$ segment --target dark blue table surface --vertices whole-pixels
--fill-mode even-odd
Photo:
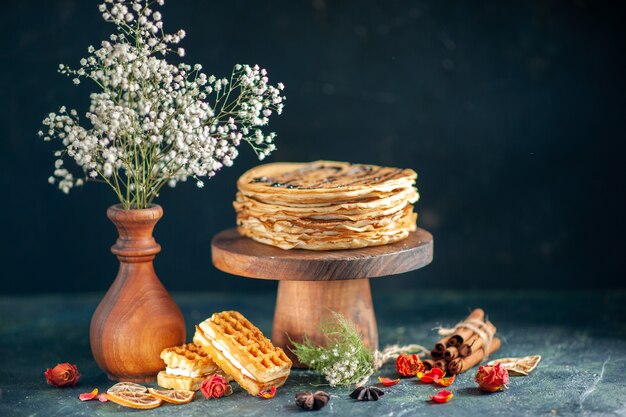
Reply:
[[[606,292],[462,292],[429,290],[422,292],[379,292],[374,294],[381,344],[416,343],[431,346],[437,339],[433,326],[454,324],[475,307],[483,307],[497,328],[504,345],[493,357],[518,356],[538,354],[544,356],[538,368],[529,377],[512,377],[507,391],[489,395],[481,394],[476,388],[473,370],[461,375],[450,389],[455,394],[451,402],[439,405],[428,402],[428,395],[438,391],[434,386],[417,384],[412,378],[386,390],[386,395],[378,402],[356,402],[348,398],[349,388],[324,388],[332,394],[331,404],[315,415],[360,416],[471,416],[515,415],[526,416],[579,415],[626,416],[626,293],[622,291]],[[130,410],[112,403],[80,402],[77,394],[97,388],[104,392],[112,384],[98,368],[91,357],[88,334],[90,318],[102,294],[0,297],[0,416],[117,416],[141,414],[147,416],[274,416],[300,413],[293,400],[296,392],[310,389],[319,379],[310,371],[294,370],[286,384],[271,401],[251,397],[237,387],[231,397],[208,401],[199,396],[190,404],[178,406],[165,405],[153,410],[143,411]],[[275,295],[271,293],[244,294],[230,293],[173,294],[186,318],[189,340],[193,333],[193,325],[203,320],[213,312],[228,309],[238,309],[266,333],[270,335]],[[44,378],[44,369],[64,361],[75,362],[83,375],[75,388],[58,389],[48,386]],[[373,376],[395,376],[394,366],[390,363]]]

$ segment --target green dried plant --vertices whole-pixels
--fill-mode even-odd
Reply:
[[[339,313],[332,311],[332,320],[321,324],[321,330],[326,339],[326,347],[318,346],[305,336],[301,343],[291,341],[293,346],[292,350],[300,362],[325,377],[330,386],[353,385],[362,380],[374,371],[374,354],[369,348],[365,346],[354,324]]]

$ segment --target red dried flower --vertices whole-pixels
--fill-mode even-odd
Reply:
[[[80,375],[76,366],[66,362],[67,363],[57,364],[53,369],[46,369],[45,376],[47,383],[53,386],[57,387],[74,386],[79,381]]]
[[[406,377],[411,377],[416,376],[418,372],[424,372],[424,365],[416,354],[400,354],[396,361],[396,367],[397,371],[401,376]]]
[[[222,375],[215,374],[202,382],[201,387],[201,391],[204,396],[208,399],[215,398],[220,398],[232,394],[232,387],[228,384],[226,380]]]
[[[439,403],[445,403],[449,401],[453,398],[453,394],[450,391],[446,390],[441,390],[434,396],[431,395],[429,396],[432,401]]]
[[[274,397],[276,392],[276,388],[275,387],[271,387],[267,390],[266,390],[259,392],[258,396],[264,399],[270,399]]]
[[[379,376],[378,378],[379,382],[385,386],[385,387],[389,387],[395,385],[400,382],[400,379],[395,379],[393,380],[389,378],[385,377],[381,377]]]
[[[437,382],[443,379],[445,373],[442,369],[438,368],[434,368],[424,373],[418,371],[417,377],[421,382],[426,383],[430,383]]]
[[[444,377],[440,379],[435,379],[434,382],[438,385],[443,387],[447,387],[451,385],[454,381],[455,380],[455,376],[452,376],[448,377]]]
[[[88,393],[83,393],[79,395],[80,402],[81,401],[87,401],[92,400],[98,396],[98,390],[96,387],[94,390]]]
[[[487,392],[495,392],[506,388],[506,384],[508,383],[509,377],[508,371],[498,363],[494,366],[480,366],[477,372],[475,379],[478,384],[480,389]]]

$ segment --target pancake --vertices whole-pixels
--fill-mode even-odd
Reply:
[[[316,161],[308,163],[275,163],[258,166],[244,173],[237,182],[239,192],[233,205],[237,214],[237,222],[239,233],[260,242],[286,249],[330,250],[356,248],[381,245],[402,240],[416,229],[416,215],[413,204],[420,198],[414,186],[417,176],[414,170],[332,161]]]
[[[335,220],[339,221],[348,220],[354,221],[371,218],[391,215],[411,205],[409,201],[405,200],[399,202],[395,205],[378,209],[358,210],[339,210],[319,212],[315,210],[307,211],[301,210],[293,211],[288,208],[279,206],[272,206],[260,207],[253,204],[235,202],[234,205],[237,211],[248,216],[253,216],[265,220],[286,220],[295,219],[315,221],[330,221]]]
[[[244,215],[240,216],[241,223],[252,222],[256,222],[264,224],[274,231],[278,232],[295,233],[302,233],[305,229],[312,233],[325,230],[340,231],[345,230],[349,233],[352,231],[361,232],[367,230],[368,227],[378,230],[391,225],[395,222],[399,222],[413,214],[413,208],[410,204],[405,207],[391,214],[355,220],[317,220],[304,218],[278,219],[264,219],[254,216],[248,216]]]
[[[234,204],[236,209],[240,206],[247,206],[246,208],[250,210],[255,210],[266,212],[280,211],[298,216],[302,214],[317,213],[331,213],[358,214],[392,207],[399,204],[414,203],[419,199],[419,195],[414,187],[409,187],[397,190],[394,194],[356,200],[346,201],[326,202],[320,205],[316,204],[291,204],[287,207],[284,201],[281,201],[282,204],[273,204],[263,201],[263,199],[249,197],[241,192],[237,193],[236,200]]]
[[[408,183],[413,183],[417,177],[415,171],[408,169],[390,168],[371,165],[331,161],[316,161],[308,163],[272,163],[255,167],[243,174],[238,181],[238,188],[242,191],[276,194],[283,193],[295,195],[328,194],[328,191],[339,191],[343,192],[367,190],[388,191],[404,186]]]

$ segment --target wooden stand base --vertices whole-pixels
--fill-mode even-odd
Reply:
[[[378,335],[370,288],[369,278],[395,275],[420,268],[430,263],[433,257],[433,236],[428,232],[419,228],[405,240],[387,245],[348,250],[328,251],[284,250],[259,243],[242,236],[233,228],[218,233],[212,240],[212,262],[219,270],[239,276],[262,279],[279,280],[272,338],[274,344],[282,348],[292,357],[289,340],[301,341],[304,335],[320,344],[325,342],[319,326],[334,311],[340,313],[355,323],[365,343],[374,349],[378,348]]]
[[[320,323],[329,319],[333,311],[339,313],[354,322],[366,345],[373,349],[378,349],[378,332],[371,294],[369,279],[357,279],[338,281],[279,281],[272,336],[272,341],[278,346],[286,347],[290,344],[289,339],[300,343],[305,335],[315,343],[321,345],[325,343],[325,339],[320,330]],[[298,366],[298,361],[288,348],[286,352],[294,362],[294,366]]]

